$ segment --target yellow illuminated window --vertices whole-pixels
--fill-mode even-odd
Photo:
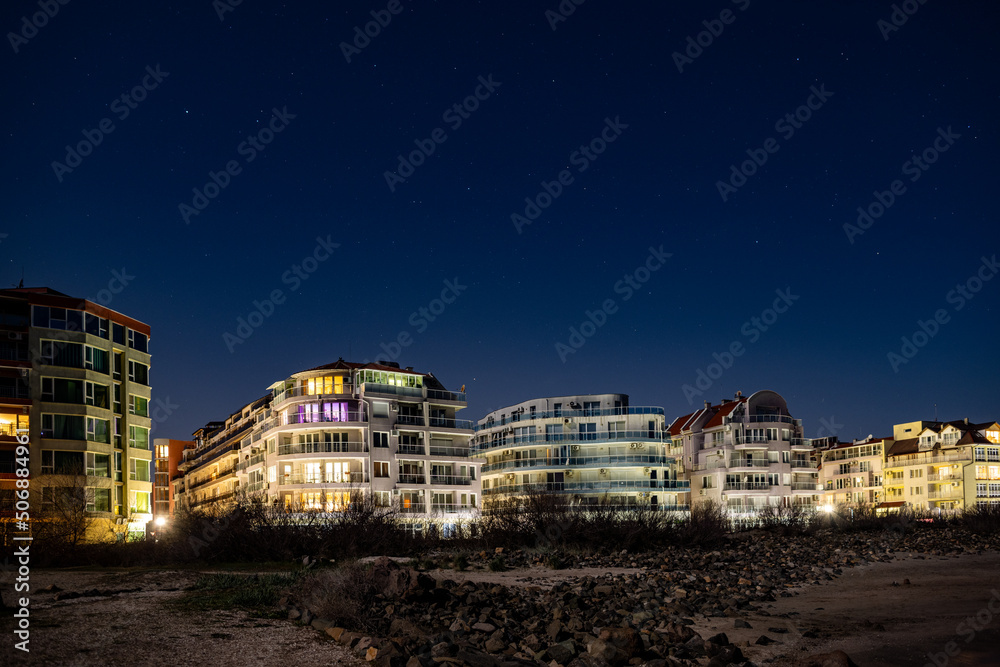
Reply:
[[[343,388],[344,380],[343,376],[335,376],[334,380],[335,382],[335,389],[334,393],[341,394],[343,393]]]

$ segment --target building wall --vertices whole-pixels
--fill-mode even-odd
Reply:
[[[41,521],[74,504],[67,496],[77,497],[86,507],[78,516],[88,524],[89,539],[112,539],[127,532],[143,532],[151,514],[151,453],[149,440],[150,358],[148,325],[94,303],[42,289],[0,290],[0,305],[5,313],[30,314],[30,321],[5,319],[0,336],[18,345],[16,362],[28,400],[20,400],[20,419],[26,407],[30,430],[30,466],[33,515]],[[0,406],[0,413],[11,414],[9,402]],[[8,442],[0,443],[2,451],[9,451]]]
[[[893,443],[892,438],[869,440],[841,445],[819,453],[821,466],[819,480],[824,490],[822,502],[826,505],[853,505],[864,504],[877,505],[884,502],[883,485],[884,465],[886,448]]]
[[[437,523],[447,526],[477,514],[481,499],[479,469],[482,462],[469,456],[472,423],[455,415],[467,405],[464,393],[447,390],[431,375],[379,364],[354,364],[342,361],[300,373],[273,384],[268,395],[236,413],[219,427],[195,433],[200,444],[181,464],[183,477],[177,484],[190,507],[225,501],[243,492],[292,511],[307,510],[333,512],[343,510],[354,493],[371,494],[378,503],[396,508],[413,524]]]
[[[474,450],[487,461],[483,467],[483,493],[487,501],[494,502],[535,489],[559,494],[570,505],[584,507],[604,500],[627,505],[649,505],[686,509],[688,490],[686,481],[677,479],[677,468],[670,441],[665,433],[662,407],[629,407],[627,394],[597,394],[534,399],[494,411],[477,422]]]
[[[671,436],[682,443],[685,473],[691,481],[691,498],[694,505],[711,502],[720,504],[734,514],[750,514],[764,506],[797,506],[814,510],[819,502],[818,474],[813,456],[814,450],[809,440],[803,438],[801,421],[791,417],[784,399],[776,392],[764,390],[747,397],[737,394],[733,400],[714,405],[708,403],[699,411],[675,419],[670,428]]]

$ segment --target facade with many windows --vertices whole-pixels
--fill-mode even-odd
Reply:
[[[820,473],[819,478],[823,488],[823,504],[828,506],[843,505],[872,505],[877,506],[884,502],[883,483],[885,451],[893,445],[893,438],[869,438],[862,441],[837,444],[816,454],[820,460]]]
[[[483,467],[483,495],[488,503],[526,494],[534,490],[558,494],[570,506],[584,508],[604,502],[633,506],[643,505],[669,509],[686,509],[688,486],[686,480],[679,480],[671,443],[664,430],[664,410],[656,407],[631,407],[626,394],[598,394],[535,399],[493,411],[477,422],[474,452],[486,461]]]
[[[934,510],[960,510],[978,503],[1000,503],[1000,426],[995,422],[971,423],[966,419],[952,422],[938,422],[920,421],[894,425],[895,442],[888,451],[884,481],[886,502],[904,504],[915,509]]]
[[[390,363],[350,363],[342,360],[298,373],[271,385],[269,393],[221,422],[210,423],[195,433],[196,448],[187,452],[179,467],[182,477],[175,482],[178,494],[190,508],[226,501],[241,493],[264,499],[289,511],[337,512],[344,509],[356,492],[369,493],[377,504],[395,508],[415,525],[433,522],[449,530],[449,526],[478,512],[480,500],[479,460],[469,457],[473,422],[456,417],[467,404],[464,392],[448,391],[434,376]]]
[[[750,515],[765,506],[794,506],[811,510],[817,507],[821,494],[812,443],[803,437],[801,420],[793,418],[789,413],[785,399],[775,392],[764,389],[746,398],[738,391],[734,399],[715,405],[706,402],[702,409],[675,419],[669,427],[670,437],[682,446],[684,471],[691,482],[692,505],[714,501],[735,515]]]
[[[0,484],[5,485],[13,470],[14,436],[19,429],[30,430],[30,467],[32,517],[42,521],[74,525],[71,531],[85,533],[85,539],[98,540],[145,532],[145,523],[151,518],[150,381],[149,326],[98,304],[68,296],[47,288],[0,289]]]

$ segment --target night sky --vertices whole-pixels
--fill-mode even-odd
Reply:
[[[826,2],[765,3],[759,0],[659,2],[319,2],[55,3],[46,18],[35,1],[9,0],[0,11],[3,107],[0,244],[3,285],[44,286],[96,301],[152,325],[153,395],[174,405],[153,436],[183,438],[210,420],[222,419],[293,372],[334,361],[385,358],[435,374],[448,388],[468,387],[467,419],[529,398],[572,393],[628,392],[633,405],[661,405],[672,418],[719,399],[767,388],[783,394],[808,435],[891,435],[892,423],[935,418],[996,420],[1000,291],[997,265],[997,2]]]

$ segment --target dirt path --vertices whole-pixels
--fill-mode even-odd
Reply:
[[[832,582],[791,590],[794,594],[763,607],[770,616],[756,615],[746,618],[753,629],[735,629],[733,619],[709,619],[694,626],[704,636],[721,631],[742,648],[747,657],[757,663],[790,665],[803,656],[840,649],[860,665],[918,665],[933,664],[927,654],[937,654],[939,666],[1000,666],[1000,553],[949,557],[914,557],[850,569]],[[762,634],[780,642],[766,647],[753,644]],[[949,641],[954,643],[954,656],[945,654]],[[981,630],[977,631],[967,624],[969,616]],[[773,632],[769,628],[784,628],[786,633]],[[988,606],[996,594],[992,612]]]
[[[171,603],[184,595],[182,589],[192,584],[198,575],[190,572],[142,572],[40,571],[32,572],[30,656],[14,650],[9,618],[5,618],[0,665],[28,664],[70,666],[105,665],[115,666],[154,665],[211,665],[215,667],[292,664],[301,667],[362,664],[347,651],[311,628],[299,626],[283,620],[250,618],[245,612],[230,611],[192,612],[177,608]],[[84,597],[56,602],[53,594],[36,592],[52,583],[68,591],[82,592],[93,588],[115,590],[141,588],[139,592],[123,593],[108,597]]]

